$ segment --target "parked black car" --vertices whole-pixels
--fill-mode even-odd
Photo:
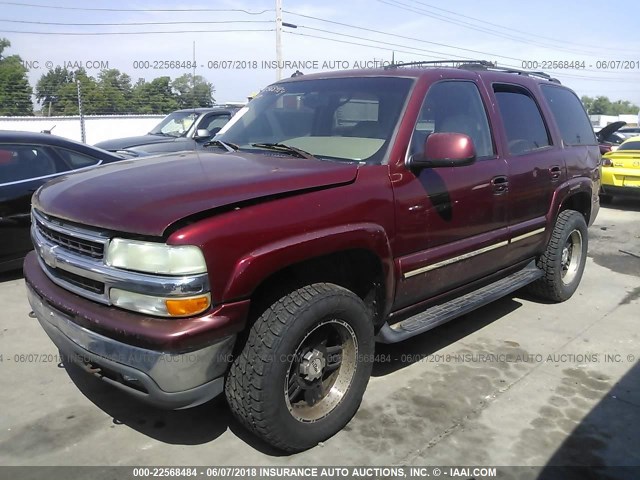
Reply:
[[[111,151],[125,150],[145,154],[156,154],[199,149],[215,135],[231,118],[239,109],[239,107],[231,106],[227,107],[201,108],[178,110],[173,112],[166,117],[146,135],[109,140],[98,143],[94,146]]]
[[[624,134],[620,133],[621,129],[627,123],[623,121],[616,121],[604,127],[597,132],[596,135],[600,148],[600,153],[603,154],[612,151],[613,148],[618,146],[628,138]]]
[[[116,154],[50,134],[15,131],[0,131],[0,272],[20,268],[24,257],[32,248],[29,231],[30,227],[30,217],[31,197],[35,190],[53,178],[76,171],[80,171],[131,157],[121,154]]]

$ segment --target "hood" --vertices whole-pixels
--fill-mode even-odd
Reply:
[[[604,139],[627,124],[627,122],[622,121],[618,121],[610,124],[604,127],[597,132],[596,136],[599,142],[603,142]]]
[[[95,144],[96,147],[111,151],[122,150],[137,146],[153,144],[174,142],[177,137],[173,137],[158,135],[153,135],[149,134],[147,135],[137,136],[103,141]]]
[[[111,230],[160,237],[170,225],[188,216],[212,209],[264,197],[352,182],[356,178],[357,164],[303,159],[287,156],[263,155],[244,153],[221,154],[206,152],[184,152],[186,153],[127,160],[55,179],[36,192],[33,198],[33,206],[50,215],[70,221]]]

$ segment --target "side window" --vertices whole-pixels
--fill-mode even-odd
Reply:
[[[506,132],[509,154],[514,155],[520,155],[551,145],[547,129],[539,109],[536,103],[528,91],[520,87],[508,85],[494,85],[494,90],[498,106]]]
[[[418,120],[415,127],[409,151],[410,155],[421,152],[424,148],[426,138],[432,133],[453,132],[466,134],[471,138],[474,144],[478,158],[494,156],[494,150],[487,115],[478,88],[474,83],[466,81],[443,81],[431,86],[424,100]]]
[[[96,165],[99,163],[99,159],[92,157],[68,150],[59,148],[61,149],[55,149],[58,153],[69,167],[69,168],[73,170],[87,167]]]
[[[0,185],[15,182],[28,180],[53,175],[62,171],[57,166],[55,161],[50,155],[45,148],[33,145],[9,145],[5,144],[0,146]]]
[[[305,136],[312,130],[314,109],[304,104],[301,95],[297,93],[283,94],[275,103],[274,107],[269,116],[272,121],[272,127],[274,131],[279,132],[286,138],[290,139]]]
[[[206,129],[209,133],[213,135],[217,133],[230,119],[230,115],[212,115],[205,117],[198,127],[200,129]]]
[[[597,143],[592,127],[582,104],[576,95],[569,90],[555,86],[543,85],[541,88],[558,126],[565,145],[596,145]]]
[[[378,97],[374,95],[366,93],[360,93],[347,98],[342,98],[339,105],[334,112],[333,119],[333,129],[336,133],[351,137],[374,138],[378,138],[382,139],[386,137],[385,129],[379,120],[379,109],[380,105]]]

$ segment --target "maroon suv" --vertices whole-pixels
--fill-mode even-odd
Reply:
[[[199,405],[224,391],[232,411],[248,428],[274,446],[291,452],[309,448],[340,430],[356,412],[371,374],[375,342],[398,343],[527,285],[546,300],[564,301],[574,293],[582,277],[587,253],[587,229],[598,212],[600,150],[586,114],[575,93],[544,74],[500,69],[483,62],[460,63],[450,67],[408,68],[398,65],[382,70],[337,72],[289,78],[266,88],[227,124],[206,150],[161,158],[132,160],[55,180],[34,194],[32,237],[37,250],[26,258],[24,268],[30,303],[40,323],[66,358],[131,395],[171,409]]]

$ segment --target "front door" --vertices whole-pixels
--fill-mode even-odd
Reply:
[[[396,233],[394,249],[399,255],[398,266],[400,277],[396,292],[394,311],[448,291],[498,270],[503,266],[508,237],[507,222],[508,173],[506,162],[497,156],[483,97],[475,81],[444,80],[433,84],[427,92],[414,130],[408,156],[422,151],[427,137],[433,132],[456,132],[466,134],[473,140],[477,156],[473,164],[461,167],[427,168],[417,171],[408,170],[394,179],[393,183],[396,200]]]

